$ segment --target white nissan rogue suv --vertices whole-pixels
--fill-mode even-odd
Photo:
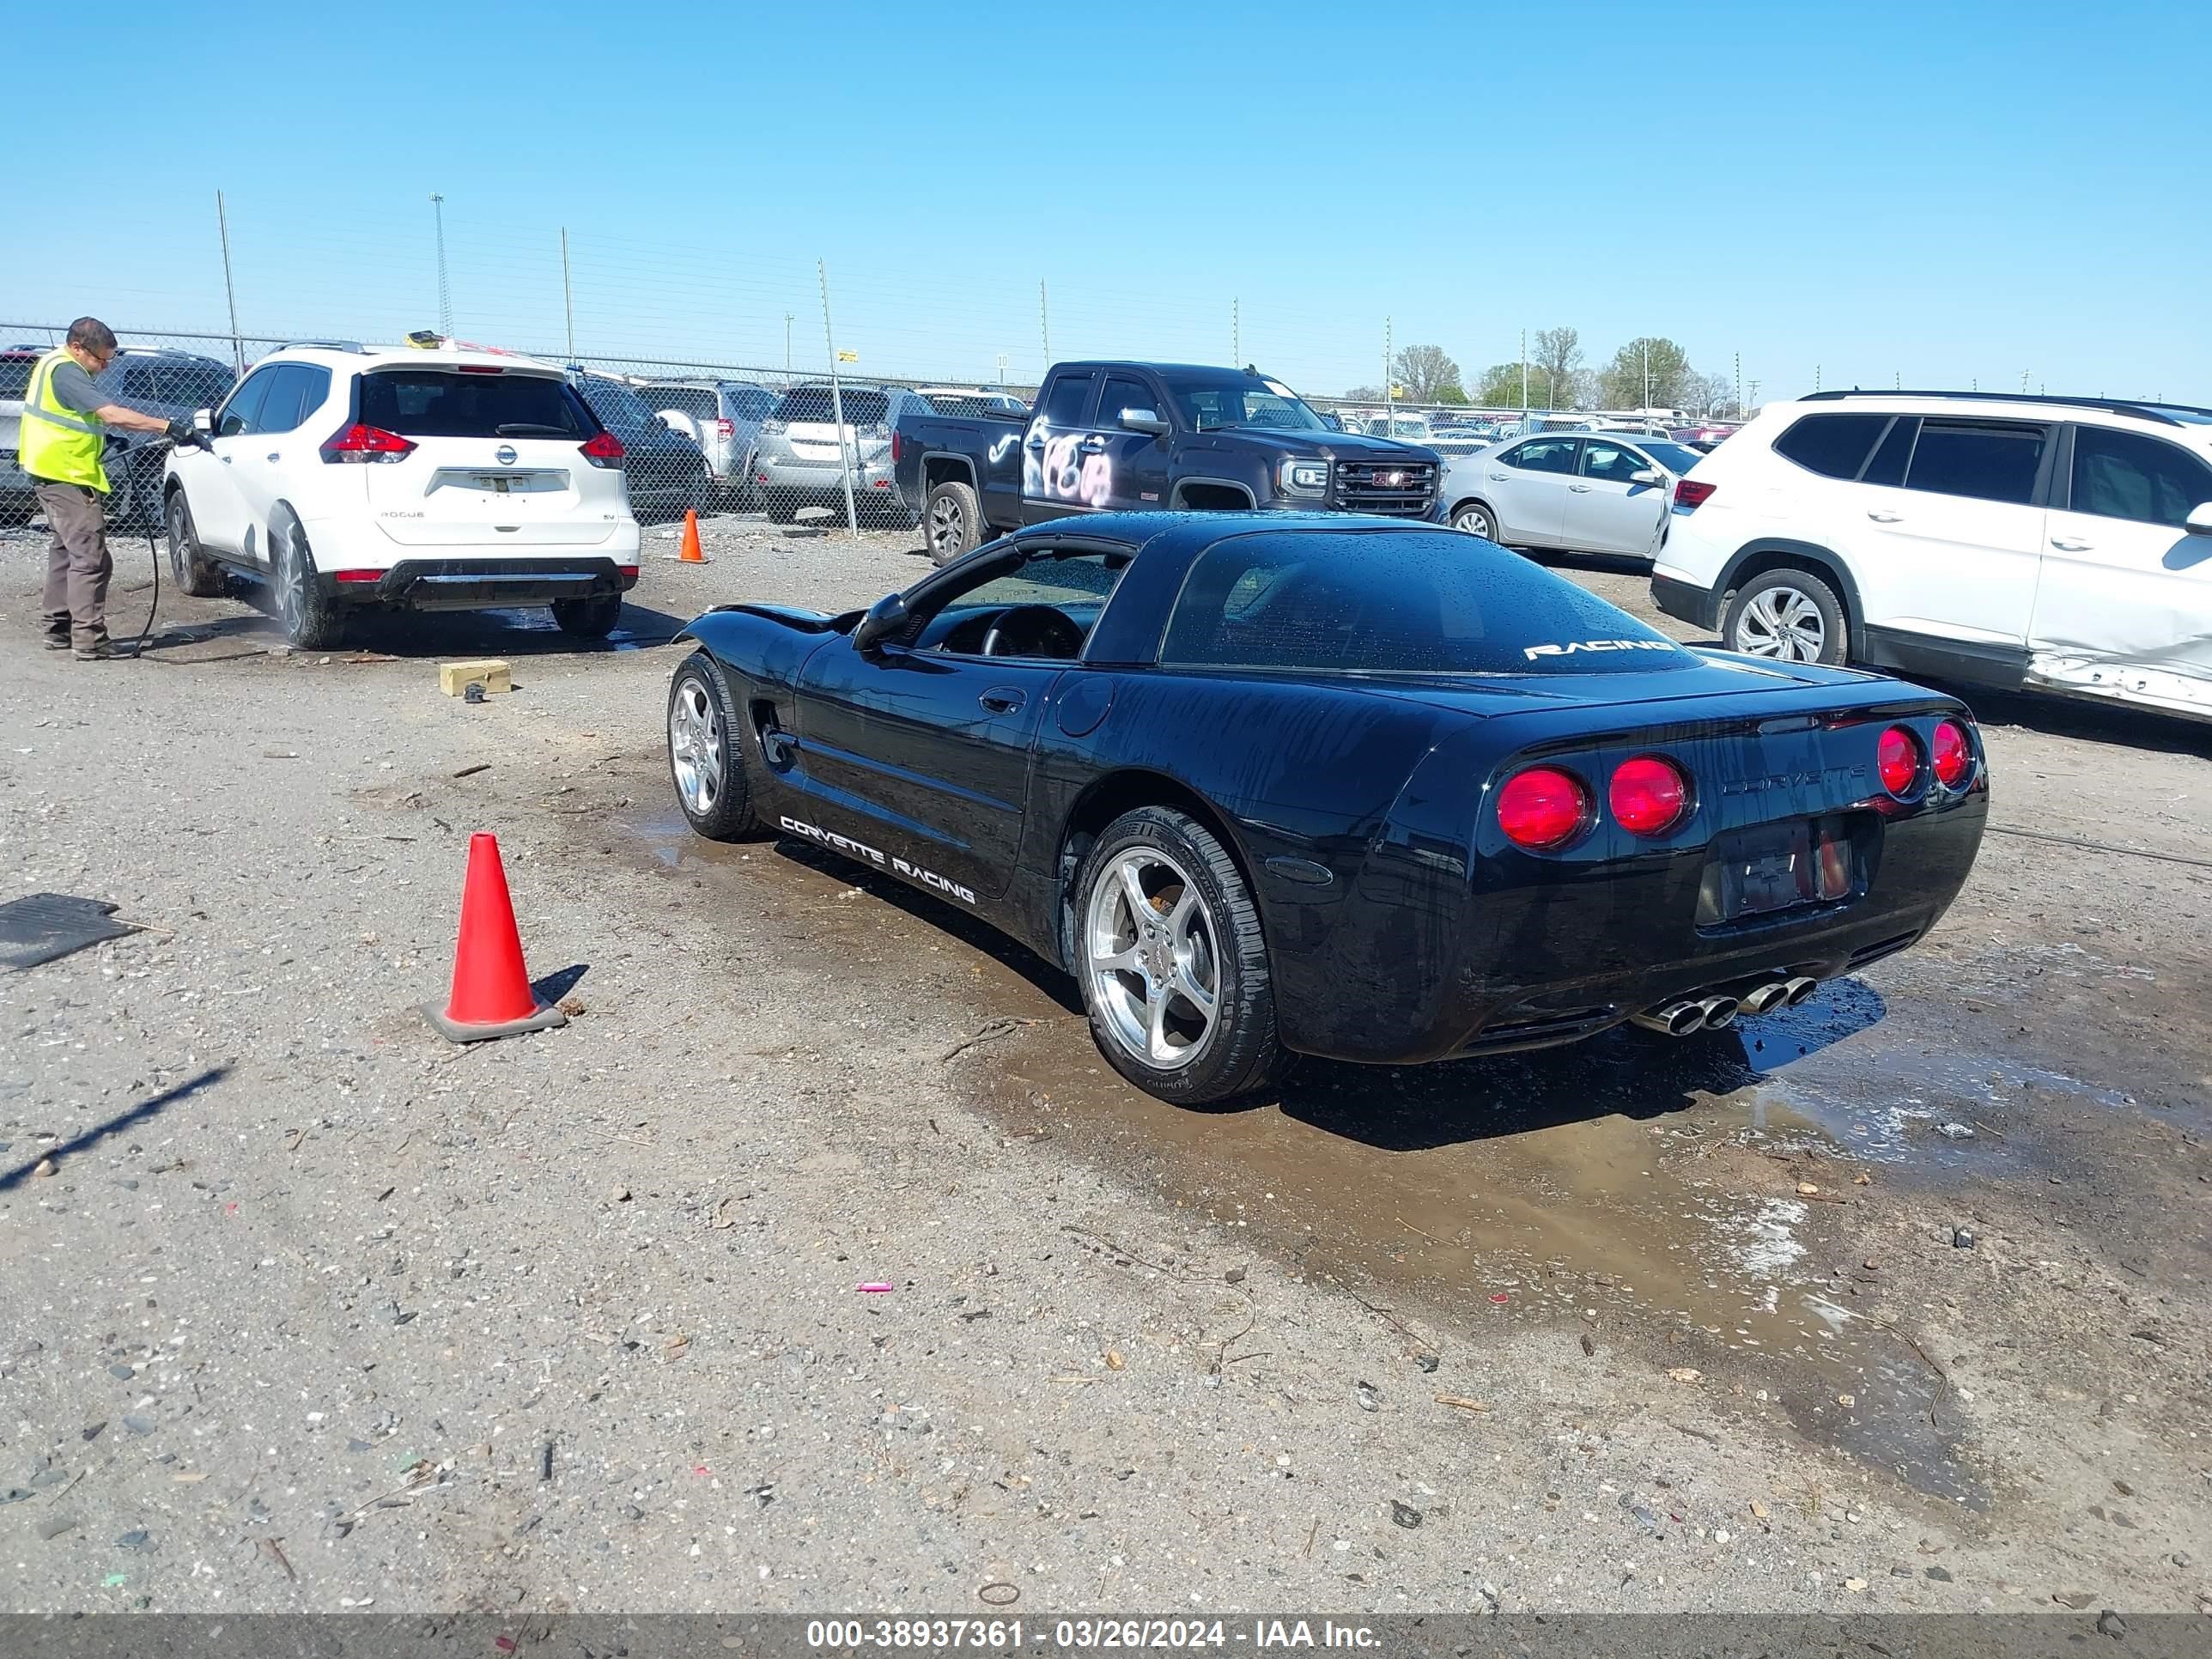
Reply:
[[[1860,663],[1957,681],[2106,698],[2212,720],[2212,410],[2116,400],[1922,392],[1828,392],[1767,406],[1677,483],[1668,535],[1653,568],[1652,596],[1668,614],[1719,633],[1727,649],[1786,660]]]
[[[217,409],[196,415],[212,447],[172,452],[162,490],[171,562],[178,584],[194,595],[219,592],[225,568],[269,583],[286,637],[302,648],[325,649],[339,642],[349,609],[456,610],[548,605],[562,630],[582,638],[603,638],[617,623],[623,593],[637,581],[640,535],[627,495],[622,447],[554,366],[494,352],[289,346],[258,362]]]

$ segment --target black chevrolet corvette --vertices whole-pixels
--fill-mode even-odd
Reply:
[[[1255,1091],[1295,1052],[1383,1063],[1424,1061],[1565,1043],[1628,1020],[1679,1037],[1810,995],[1819,983],[1910,945],[1937,921],[1966,880],[1983,832],[1988,792],[1980,733],[1956,699],[1858,672],[1735,658],[1680,647],[1577,586],[1480,539],[1427,526],[1340,516],[1143,514],[1061,520],[989,544],[863,612],[832,617],[765,605],[725,606],[693,621],[667,705],[672,771],[684,813],[699,834],[721,839],[761,830],[808,840],[973,911],[1076,976],[1100,1049],[1133,1082],[1170,1101],[1207,1102]]]

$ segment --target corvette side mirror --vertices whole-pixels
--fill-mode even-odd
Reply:
[[[902,632],[910,620],[908,609],[902,594],[893,592],[882,598],[872,605],[854,631],[854,648],[864,653],[871,653]]]
[[[2200,504],[2190,512],[2185,520],[2185,529],[2191,534],[2212,536],[2212,501]]]

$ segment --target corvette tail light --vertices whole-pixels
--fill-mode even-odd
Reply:
[[[619,467],[625,454],[623,444],[611,432],[603,430],[580,447],[582,454],[594,465],[604,468]]]
[[[1878,744],[1877,770],[1884,787],[1893,796],[1903,797],[1910,793],[1920,776],[1923,756],[1920,742],[1908,728],[1894,726],[1883,732]]]
[[[334,434],[322,445],[319,453],[325,464],[387,464],[403,460],[417,447],[413,441],[388,431],[356,422]]]
[[[1686,477],[1677,481],[1674,498],[1674,505],[1687,511],[1701,505],[1715,493],[1716,486],[1711,483]]]
[[[1971,741],[1963,724],[1954,720],[1945,720],[1937,725],[1933,734],[1932,769],[1937,781],[1947,789],[1959,789],[1972,775],[1974,762]]]
[[[1561,769],[1535,765],[1516,773],[1500,787],[1497,805],[1498,823],[1506,837],[1518,846],[1533,850],[1556,850],[1573,840],[1590,820],[1592,804],[1589,792],[1578,778]]]
[[[1642,756],[1623,762],[1614,771],[1608,787],[1608,805],[1616,821],[1638,837],[1655,837],[1666,834],[1681,821],[1689,802],[1687,779],[1676,765],[1656,756]]]

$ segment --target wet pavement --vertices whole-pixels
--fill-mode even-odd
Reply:
[[[1563,1049],[1407,1069],[1304,1060],[1271,1102],[1232,1110],[1194,1110],[1163,1103],[1125,1084],[1096,1051],[1071,980],[963,914],[791,842],[702,842],[647,781],[625,827],[633,855],[730,901],[787,911],[810,945],[915,990],[951,992],[963,1024],[994,1033],[957,1060],[1011,1141],[1051,1140],[1250,1239],[1254,1249],[1395,1309],[1413,1347],[1449,1340],[1480,1344],[1492,1324],[1541,1325],[1653,1352],[1668,1371],[1726,1379],[1748,1399],[1781,1401],[1800,1436],[1883,1470],[1925,1496],[1984,1510],[1994,1495],[1978,1460],[1963,1454],[1961,1420],[1944,1370],[1876,1307],[1893,1297],[1893,1263],[1868,1253],[1874,1200],[1972,1218],[2008,1194],[2062,1186],[2099,1165],[2104,1131],[2123,1133],[2153,1112],[2167,1132],[2202,1141],[2206,1098],[2183,1066],[2055,1051],[2033,1033],[2053,1030],[2019,960],[1910,956],[1823,988],[1807,1003],[1680,1041],[1625,1027]],[[2141,986],[2146,971],[2065,945],[2040,953],[2054,985]],[[1957,1249],[1948,1219],[1915,1242]]]

